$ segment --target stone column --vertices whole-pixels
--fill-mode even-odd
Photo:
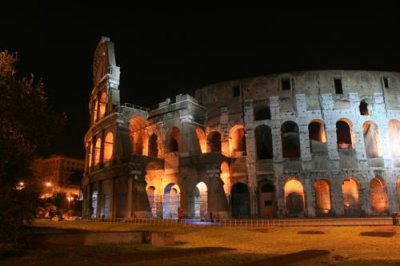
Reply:
[[[114,191],[115,187],[114,189],[115,178],[111,178],[110,187],[110,204],[109,213],[108,217],[113,218],[114,218],[114,212],[115,214],[114,207],[115,209],[114,202]]]
[[[342,216],[344,215],[344,211],[343,194],[341,184],[340,182],[335,182],[331,184],[330,190],[331,196],[330,194],[331,203],[331,207],[333,211],[336,216]]]
[[[97,200],[96,213],[95,217],[97,218],[101,218],[100,215],[101,215],[102,199],[103,198],[102,195],[101,182],[99,181],[96,182],[97,190],[98,194],[97,195]]]
[[[339,160],[339,155],[338,150],[337,141],[336,124],[331,121],[330,122],[332,123],[329,123],[329,121],[325,121],[327,139],[328,155],[330,160]]]
[[[130,175],[128,177],[128,183],[127,200],[127,204],[126,215],[125,215],[127,219],[133,218],[132,215],[132,195],[133,181],[133,177],[134,176]]]
[[[399,206],[397,194],[396,182],[387,181],[387,193],[389,204],[389,212],[391,213],[400,211],[399,210]]]
[[[313,184],[309,178],[310,177],[305,177],[304,182],[304,189],[303,187],[306,202],[305,203],[305,213],[307,217],[315,217],[315,192],[313,188]]]
[[[209,169],[206,173],[208,181],[208,194],[207,192],[208,212],[213,212],[213,217],[223,219],[229,218],[229,209],[227,200],[223,186],[223,183],[220,177],[220,170],[216,168],[217,169]]]
[[[304,161],[308,161],[312,159],[310,149],[310,143],[309,138],[308,125],[302,124],[300,125],[299,126],[299,134],[300,144],[301,160]]]
[[[146,191],[146,182],[142,176],[140,171],[135,171],[133,180],[132,185],[132,199],[133,213],[134,217],[139,218],[145,218],[150,216],[151,214],[151,210]]]

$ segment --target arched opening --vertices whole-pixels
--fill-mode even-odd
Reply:
[[[101,145],[101,138],[99,137],[97,137],[95,144],[95,149],[94,160],[94,164],[95,166],[99,165],[100,161]]]
[[[364,100],[363,99],[360,103],[359,107],[360,115],[370,115],[368,107],[368,103]]]
[[[304,193],[303,186],[300,181],[296,179],[292,179],[288,181],[287,181],[284,187],[285,199],[285,203],[286,213],[289,217],[302,216],[304,213]]]
[[[344,209],[345,215],[359,215],[360,213],[360,204],[359,185],[357,181],[356,181],[352,178],[348,178],[343,181],[342,186],[343,199]]]
[[[309,124],[308,128],[309,134],[310,148],[312,153],[317,153],[326,152],[327,149],[326,144],[326,136],[323,122],[319,120],[314,120]]]
[[[300,149],[299,130],[297,124],[291,121],[286,121],[288,122],[283,123],[281,127],[282,149],[284,159],[285,158],[299,158],[300,156]]]
[[[97,214],[97,208],[98,202],[97,204],[98,198],[98,190],[97,183],[93,183],[89,186],[91,186],[91,207],[90,205],[91,212],[90,214],[91,218],[96,218]]]
[[[163,218],[168,219],[177,219],[178,217],[178,209],[180,206],[180,190],[177,184],[172,183],[168,185],[167,185],[165,189],[164,188],[163,207]]]
[[[236,183],[236,184],[232,186],[231,196],[232,216],[232,217],[237,218],[245,218],[249,216],[250,215],[249,198],[248,186],[242,183]]]
[[[170,131],[168,145],[168,152],[179,152],[181,148],[180,145],[180,132],[178,128],[177,127],[173,127]]]
[[[365,148],[367,158],[376,158],[381,157],[380,140],[379,132],[378,127],[376,124],[370,121],[368,121],[363,124],[363,132]]]
[[[316,202],[316,207],[317,215],[327,215],[331,209],[330,188],[329,183],[325,180],[319,180],[315,182],[314,186],[315,190]]]
[[[147,194],[150,207],[151,211],[152,217],[157,217],[157,212],[155,196],[155,187],[153,186],[149,186],[147,189]]]
[[[200,128],[196,128],[196,134],[199,141],[200,148],[202,153],[206,153],[207,148],[206,137],[204,131]]]
[[[153,133],[150,137],[149,139],[148,148],[148,156],[153,157],[158,157],[158,150],[157,135]]]
[[[102,92],[101,95],[99,105],[99,119],[103,118],[105,116],[106,112],[106,108],[107,96],[106,92]]]
[[[205,183],[204,182],[200,182],[195,186],[190,194],[190,217],[196,219],[206,219],[208,218],[207,213],[208,209],[207,194],[207,187]]]
[[[270,108],[268,105],[264,104],[254,104],[254,120],[258,121],[261,120],[269,120],[271,119],[271,115]]]
[[[113,134],[112,132],[108,132],[105,137],[104,146],[104,151],[103,158],[104,162],[110,161],[112,157],[113,153]]]
[[[246,155],[246,143],[245,132],[244,128],[240,126],[241,127],[235,126],[231,131],[231,141],[232,155],[235,156],[239,156]]]
[[[275,189],[274,185],[268,182],[260,184],[259,198],[259,202],[260,216],[263,218],[272,218],[274,217],[275,203]]]
[[[97,97],[95,98],[94,99],[92,103],[92,123],[95,123],[97,121],[98,109],[97,110],[98,106],[98,101]]]
[[[225,195],[228,197],[230,193],[230,172],[228,163],[224,161],[221,164],[220,170],[221,169],[220,177],[223,183],[223,187],[225,192]]]
[[[255,128],[256,150],[257,148],[257,158],[258,160],[267,159],[271,159],[273,158],[273,154],[272,137],[271,130],[268,126],[264,125],[260,125]]]
[[[348,123],[342,120],[336,122],[336,129],[337,139],[338,149],[351,149],[352,147],[352,143],[350,127]]]
[[[132,144],[132,150],[133,154],[139,155],[143,155],[144,146],[143,145],[144,134],[144,130],[147,125],[147,121],[142,117],[140,116],[136,116],[132,118],[131,117],[129,127],[130,131],[130,135]]]
[[[93,146],[91,142],[88,142],[88,166],[90,167],[92,166],[93,156]]]
[[[207,138],[208,150],[211,152],[221,152],[221,135],[220,133],[216,131],[213,131],[209,133]]]
[[[372,211],[378,213],[382,213],[387,211],[389,206],[388,205],[388,198],[386,190],[386,186],[384,182],[381,178],[376,177],[371,180],[369,188],[370,188],[370,202]]]
[[[389,134],[389,144],[391,148],[393,158],[394,157],[400,157],[400,122],[397,120],[390,120],[389,125],[389,130],[388,128]]]

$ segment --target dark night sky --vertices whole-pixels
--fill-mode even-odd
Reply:
[[[18,69],[23,73],[33,73],[44,80],[50,105],[57,111],[65,112],[68,118],[67,127],[49,149],[48,153],[64,154],[83,158],[83,137],[88,127],[88,100],[92,87],[92,62],[94,50],[101,36],[109,36],[115,44],[117,63],[121,68],[121,102],[128,102],[149,107],[178,93],[190,92],[199,86],[221,81],[279,72],[321,69],[356,69],[400,71],[400,17],[396,9],[376,9],[372,11],[339,8],[321,9],[292,9],[284,8],[226,9],[205,10],[188,8],[177,11],[126,8],[116,9],[100,9],[75,3],[75,7],[51,10],[39,6],[35,8],[9,11],[1,15],[0,49],[18,53],[20,61]]]

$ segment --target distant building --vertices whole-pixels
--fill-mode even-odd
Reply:
[[[42,197],[51,197],[55,193],[60,192],[65,193],[69,195],[79,195],[80,191],[80,184],[84,168],[84,161],[79,159],[64,156],[60,155],[53,155],[47,158],[39,158],[35,159],[32,168],[35,176],[42,182],[44,187]]]

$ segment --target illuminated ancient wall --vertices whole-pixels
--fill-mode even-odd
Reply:
[[[119,105],[119,68],[115,66],[115,59],[108,58],[109,67],[102,70],[101,55],[96,51],[95,70],[100,80],[96,81],[89,103],[92,121],[85,139],[87,153],[85,181],[87,214],[97,218],[105,208],[112,217],[134,217],[177,218],[179,207],[187,218],[202,218],[288,217],[383,215],[399,210],[400,142],[400,73],[361,71],[313,71],[277,74],[215,84],[198,89],[193,96],[180,94],[161,102],[151,110],[128,104]],[[116,73],[100,78],[101,73],[117,69]],[[96,213],[89,213],[95,204]],[[111,200],[96,200],[104,196]],[[110,92],[104,99],[103,91]]]

